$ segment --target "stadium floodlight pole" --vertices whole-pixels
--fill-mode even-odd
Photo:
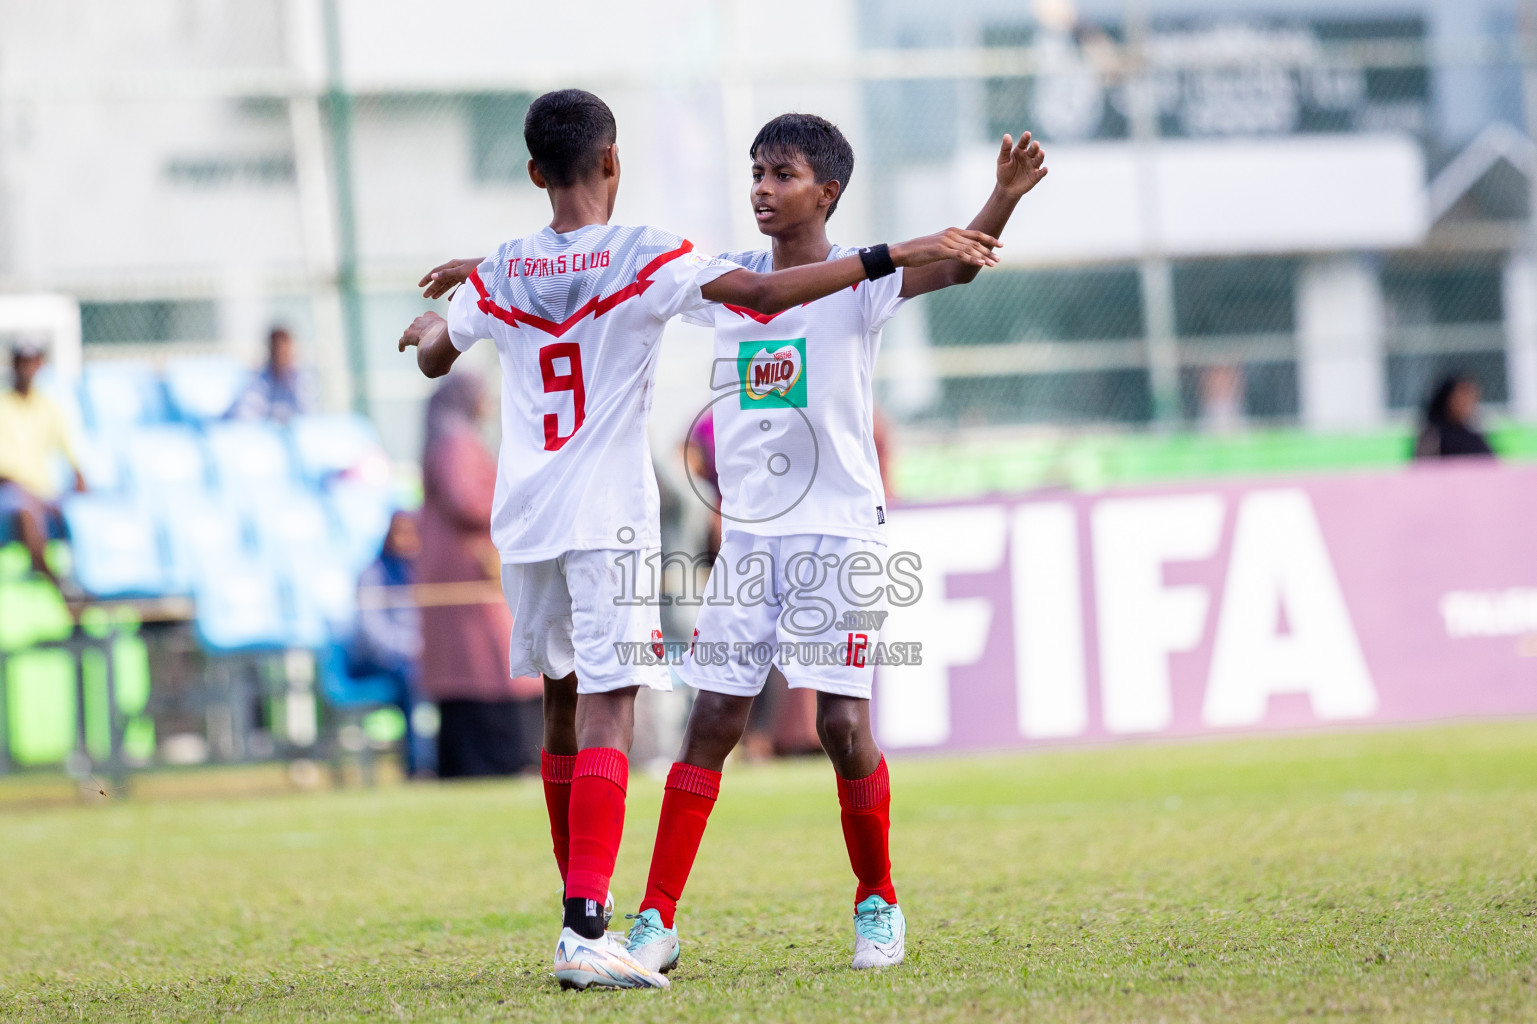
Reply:
[[[1525,420],[1537,417],[1537,167],[1530,160],[1523,169],[1527,178],[1529,207],[1525,233],[1519,251],[1512,253],[1507,271],[1505,296],[1507,329],[1512,335],[1508,345],[1509,400],[1514,413]],[[1537,141],[1537,0],[1521,0],[1518,9],[1524,123],[1528,140]]]
[[[1530,139],[1537,142],[1537,0],[1521,0],[1518,15],[1522,79],[1522,92],[1525,128]],[[1527,222],[1529,247],[1537,249],[1537,168],[1528,167],[1529,205]]]
[[[343,77],[340,28],[337,0],[322,0],[322,9],[327,71],[326,105],[333,170],[337,227],[336,250],[336,277],[343,308],[344,332],[351,376],[352,405],[355,411],[366,415],[369,410],[367,368],[360,293],[358,287],[356,226],[351,163],[352,101]]]
[[[1154,80],[1149,65],[1147,44],[1148,24],[1146,0],[1127,0],[1125,11],[1126,36],[1122,65],[1128,90],[1131,135],[1139,185],[1142,243],[1139,270],[1147,364],[1155,424],[1165,428],[1176,426],[1181,420],[1178,352],[1172,269],[1162,247],[1157,154],[1159,122]]]

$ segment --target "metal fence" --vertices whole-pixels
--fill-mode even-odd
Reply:
[[[1511,380],[1512,363],[1522,364],[1523,324],[1514,322],[1533,283],[1519,272],[1529,241],[1532,147],[1524,129],[1522,37],[1515,7],[1503,12],[1509,30],[1448,40],[1433,35],[1430,10],[1387,16],[1349,10],[1303,16],[1243,3],[1221,17],[1149,16],[1135,3],[1100,18],[1069,19],[1065,5],[1046,4],[1036,14],[1062,7],[1061,18],[972,18],[974,78],[946,76],[960,61],[954,53],[915,52],[898,81],[865,86],[883,173],[894,173],[1027,125],[1052,148],[1073,152],[1130,149],[1156,175],[1158,152],[1236,150],[1270,140],[1397,138],[1411,143],[1421,163],[1424,192],[1418,231],[1386,243],[1287,242],[1283,232],[1237,240],[1231,251],[1172,252],[1150,237],[1140,251],[995,272],[969,289],[926,299],[928,367],[936,383],[899,408],[912,420],[958,426],[1004,423],[1167,425],[1219,431],[1264,426],[1364,427],[1401,419],[1450,371],[1470,373],[1497,414],[1532,417],[1531,382]],[[1331,332],[1328,306],[1309,314],[1343,255],[1357,267],[1354,302],[1371,307]],[[1350,395],[1327,396],[1330,361],[1341,348],[1371,363],[1376,379],[1355,395],[1359,416],[1340,415]],[[1325,200],[1334,181],[1293,183]],[[886,42],[901,43],[900,19],[888,18]]]

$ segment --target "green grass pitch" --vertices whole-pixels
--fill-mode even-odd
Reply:
[[[894,875],[910,926],[906,965],[883,973],[850,971],[852,882],[841,840],[831,768],[816,761],[730,769],[679,919],[685,955],[668,993],[561,993],[548,971],[557,925],[556,881],[537,781],[299,793],[233,800],[125,801],[0,809],[0,1020],[449,1020],[812,1021],[1012,1019],[1036,1021],[1537,1020],[1537,722],[1504,722],[1410,730],[1062,751],[971,759],[899,758],[892,763]],[[628,830],[614,889],[624,912],[641,893],[662,786],[654,777],[632,779]]]

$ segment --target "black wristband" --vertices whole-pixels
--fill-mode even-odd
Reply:
[[[893,274],[897,269],[890,255],[888,245],[883,243],[877,245],[860,249],[859,255],[868,279],[872,280]]]

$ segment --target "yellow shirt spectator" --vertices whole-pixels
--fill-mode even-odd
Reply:
[[[25,395],[11,388],[0,392],[0,480],[10,480],[41,500],[50,501],[58,497],[60,489],[53,461],[56,455],[63,454],[73,466],[78,465],[71,445],[63,412],[53,400],[31,387]]]

